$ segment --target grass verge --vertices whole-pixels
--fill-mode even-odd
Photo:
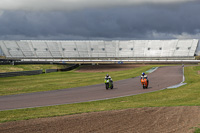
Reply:
[[[200,70],[200,66],[192,66],[190,67],[186,67],[185,70],[185,76],[187,84],[181,87],[174,89],[168,89],[160,91],[143,94],[133,96],[117,98],[113,99],[97,101],[81,103],[53,106],[34,108],[23,109],[3,111],[0,111],[0,123],[4,122],[22,120],[47,117],[59,116],[75,114],[89,112],[93,112],[113,110],[118,110],[131,108],[152,107],[175,106],[199,106],[200,104],[200,99],[199,95],[200,91],[200,84],[199,86],[200,75],[197,74],[197,71]]]
[[[200,133],[200,128],[197,128],[196,126],[194,133]]]
[[[10,77],[4,78],[0,78],[0,85],[1,83],[0,90],[0,95],[8,95],[26,93],[36,92],[43,91],[57,90],[60,89],[77,87],[91,85],[103,83],[103,80],[107,72],[93,73],[82,73],[73,71],[70,71],[66,72],[61,72],[49,73],[40,75],[26,76]],[[111,72],[109,73],[112,77],[114,81],[139,76],[141,72],[145,71],[153,67],[154,66],[143,66],[145,67],[140,67],[128,70]]]
[[[33,64],[27,64],[25,65],[0,65],[0,73],[6,72],[10,72],[23,71],[39,70],[44,69],[42,70],[47,69],[60,69],[65,68],[69,65],[55,65],[57,64],[52,65],[48,64],[44,65],[36,64],[37,65]]]

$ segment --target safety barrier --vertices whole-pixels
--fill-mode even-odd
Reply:
[[[44,72],[41,70],[35,70],[31,71],[26,71],[12,72],[0,73],[0,77],[10,77],[19,76],[32,75],[36,75],[41,74]]]
[[[200,63],[200,60],[88,60],[90,59],[86,60],[80,60],[82,59],[73,60],[72,59],[64,60],[63,58],[62,62],[71,63],[77,63],[81,64],[88,63],[106,63],[104,64],[109,63],[115,63],[119,64],[120,62],[120,64],[127,63],[160,63],[164,64],[162,63],[166,64],[164,63],[168,64],[172,63],[173,64],[177,64],[178,62],[178,64],[182,63],[180,64],[185,63]]]
[[[69,71],[74,69],[78,67],[80,65],[76,64],[74,65],[72,65],[66,68],[62,69],[47,69],[46,68],[45,73],[48,73],[60,71]]]
[[[57,69],[47,69],[46,68],[45,73],[57,72],[59,70]]]
[[[0,73],[0,77],[10,77],[19,76],[32,75],[36,75],[44,73],[43,72],[43,70],[35,70],[31,71],[25,71],[11,72]],[[69,71],[74,69],[78,67],[80,65],[76,64],[74,65],[72,65],[66,68],[62,69],[46,69],[45,72],[46,73],[56,72],[61,71]]]
[[[80,66],[77,64],[73,65],[72,65],[66,68],[62,69],[58,69],[58,71],[69,71],[74,69]]]

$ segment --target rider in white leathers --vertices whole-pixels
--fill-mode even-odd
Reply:
[[[149,83],[148,76],[143,72],[140,79],[142,79],[144,76],[144,79],[147,79],[147,85]]]
[[[106,74],[105,79],[110,79],[111,83],[112,81],[112,80],[111,76],[108,75],[110,74]]]

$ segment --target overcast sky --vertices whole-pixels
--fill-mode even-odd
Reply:
[[[100,39],[107,40],[116,40],[114,39],[123,40],[130,39],[135,40],[148,39],[200,39],[200,0],[0,0],[0,40],[22,40],[26,39],[49,40],[77,40],[81,39],[88,40]]]

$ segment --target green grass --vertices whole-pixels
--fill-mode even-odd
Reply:
[[[194,133],[200,133],[200,128],[197,128],[196,126]]]
[[[47,117],[59,116],[75,114],[89,112],[93,112],[113,110],[118,110],[132,108],[150,107],[179,106],[200,106],[200,96],[199,98],[200,91],[200,87],[199,83],[200,77],[196,72],[200,70],[200,66],[192,66],[190,67],[186,67],[185,70],[185,74],[187,85],[174,89],[168,89],[155,92],[126,97],[117,98],[113,99],[97,101],[81,103],[61,105],[44,107],[33,108],[13,110],[4,111],[0,111],[0,120],[1,124],[2,122],[22,120]]]
[[[57,72],[45,74],[29,76],[7,77],[9,78],[0,78],[0,95],[6,95],[17,94],[34,92],[45,91],[56,90],[60,89],[77,87],[91,85],[103,83],[103,80],[107,72],[93,73],[82,73],[73,71],[70,71],[66,72]],[[125,79],[138,76],[142,73],[141,72],[145,71],[153,67],[154,66],[143,66],[145,67],[140,67],[128,70],[111,72],[109,73],[112,77],[114,82],[115,81]]]
[[[200,56],[195,56],[196,61],[197,60],[200,60]]]
[[[39,70],[44,69],[42,70],[49,69],[58,69],[65,68],[68,66],[66,65],[58,65],[54,64],[54,65],[49,64],[43,65],[38,64],[36,65],[30,64],[30,65],[28,64],[26,65],[0,65],[0,73],[6,72],[10,72],[23,71]]]

